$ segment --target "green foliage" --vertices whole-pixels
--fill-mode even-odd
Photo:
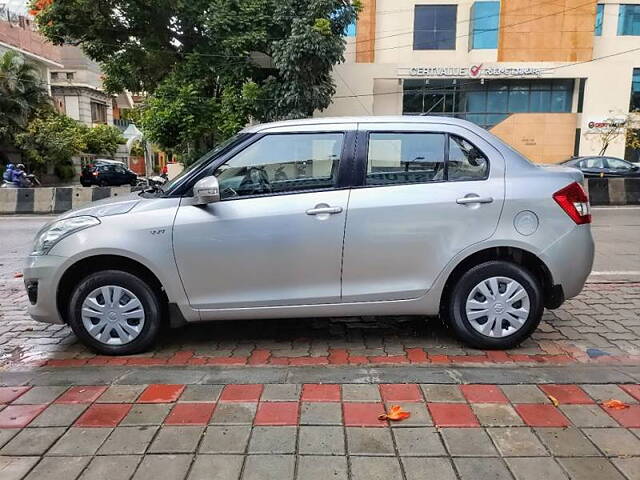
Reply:
[[[85,153],[114,155],[117,150],[118,146],[127,142],[120,131],[117,127],[108,125],[97,125],[92,128],[87,128],[83,132],[85,146]]]
[[[140,124],[150,140],[163,148],[190,154],[206,149],[235,132],[252,119],[260,121],[308,116],[329,106],[335,87],[330,74],[334,65],[343,61],[345,42],[343,32],[356,17],[361,4],[347,0],[138,0],[59,0],[52,2],[33,0],[31,5],[37,8],[36,20],[40,29],[48,39],[57,44],[78,43],[91,58],[101,63],[105,77],[104,86],[113,93],[125,89],[149,94],[140,116]]]
[[[73,164],[69,163],[64,163],[66,164],[61,164],[55,165],[54,170],[55,175],[61,180],[66,181],[72,179],[75,175],[75,170]]]
[[[0,56],[0,143],[13,145],[15,135],[23,131],[38,111],[44,108],[51,108],[50,98],[34,66],[25,62],[24,57],[16,52],[9,50]]]
[[[144,156],[145,152],[144,146],[143,145],[139,140],[136,140],[132,143],[130,151],[130,156],[136,157],[140,157]]]
[[[65,115],[50,111],[36,117],[28,124],[24,132],[17,134],[15,138],[17,146],[22,149],[33,169],[40,169],[48,163],[53,164],[65,164],[71,162],[71,157],[78,154],[86,149],[85,134],[89,128]]]

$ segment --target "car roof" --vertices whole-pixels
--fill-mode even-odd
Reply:
[[[286,128],[290,127],[294,131],[296,127],[316,125],[320,126],[325,125],[350,124],[356,123],[363,124],[379,123],[418,124],[438,124],[455,125],[476,131],[478,130],[487,131],[472,122],[456,118],[441,116],[414,116],[390,115],[388,116],[356,116],[334,117],[317,117],[302,119],[287,120],[253,125],[248,127],[243,130],[244,133],[257,133],[275,128]]]

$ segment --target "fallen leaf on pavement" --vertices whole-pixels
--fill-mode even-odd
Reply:
[[[615,399],[612,399],[608,401],[603,403],[603,407],[604,406],[611,409],[618,410],[629,408],[629,405],[619,400]]]
[[[380,415],[378,418],[380,420],[385,420],[400,421],[410,417],[410,413],[401,409],[403,407],[396,405],[390,407],[389,411],[385,414]]]
[[[23,273],[19,272],[17,272],[14,274],[14,278],[19,278],[23,277]]]
[[[559,406],[559,402],[558,402],[557,398],[552,395],[547,395],[549,399],[555,407],[557,407]]]

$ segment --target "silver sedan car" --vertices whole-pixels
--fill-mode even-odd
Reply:
[[[150,348],[164,323],[174,326],[199,321],[299,317],[379,315],[442,315],[460,339],[472,346],[488,349],[509,348],[519,344],[538,327],[544,308],[555,308],[581,291],[592,266],[594,250],[589,202],[581,186],[582,174],[573,168],[536,166],[484,129],[465,121],[439,117],[349,117],[299,120],[251,126],[210,152],[163,188],[100,201],[62,215],[38,232],[24,272],[32,317],[39,321],[69,324],[81,341],[103,354],[131,354]]]

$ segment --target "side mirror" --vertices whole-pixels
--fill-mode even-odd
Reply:
[[[193,188],[194,205],[204,205],[221,201],[220,200],[219,180],[214,176],[208,176],[203,178],[196,183]]]

